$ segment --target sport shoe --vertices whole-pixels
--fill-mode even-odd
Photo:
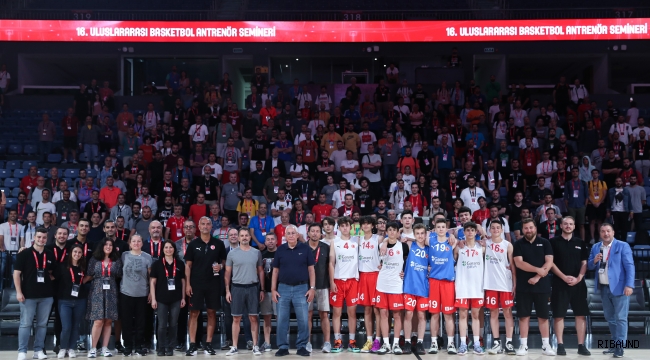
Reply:
[[[71,358],[76,358],[76,354],[74,349],[68,349],[68,357]]]
[[[312,344],[309,342],[308,342],[305,347],[308,352],[311,353],[313,349]]]
[[[552,348],[550,345],[546,347],[542,347],[542,352],[544,355],[551,356],[555,356],[556,354],[556,353]]]
[[[399,337],[399,341],[398,342],[400,346],[404,346],[405,342],[405,337],[404,335],[400,335]]]
[[[578,354],[581,355],[587,356],[591,356],[591,354],[589,350],[588,350],[584,344],[580,345],[578,345]]]
[[[392,353],[396,355],[402,355],[403,353],[402,349],[399,346],[399,344],[394,344],[392,348]]]
[[[94,170],[98,172],[99,172],[99,168],[98,165],[94,165]]]
[[[519,356],[526,356],[528,354],[528,350],[527,346],[521,345],[520,346],[516,351],[516,355]]]
[[[78,342],[76,346],[77,352],[85,352],[88,350],[85,348],[85,344],[82,342]]]
[[[33,359],[36,359],[43,360],[48,358],[44,351],[40,350],[42,351],[34,352],[33,357]]]
[[[190,343],[189,349],[187,350],[186,355],[187,356],[196,356],[198,351],[197,347],[195,343]]]
[[[108,349],[107,347],[103,347],[101,351],[101,356],[106,357],[112,357],[113,355]]]
[[[557,344],[557,348],[556,351],[557,355],[562,355],[560,356],[566,355],[566,351],[563,344]]]
[[[485,353],[485,351],[481,345],[480,342],[479,343],[475,343],[473,347],[473,353],[477,355],[484,355]]]
[[[236,347],[232,346],[228,352],[227,351],[226,356],[230,356],[237,355],[238,353],[238,349]]]
[[[290,355],[288,349],[279,349],[275,354],[276,357],[280,357]]]
[[[72,162],[73,164],[77,164],[78,163],[76,159],[73,159]]]
[[[455,346],[453,342],[451,342],[447,347],[447,352],[449,355],[453,355],[457,354],[457,351]]]
[[[511,341],[507,341],[505,345],[505,351],[507,355],[516,355],[516,352],[513,345]]]
[[[603,355],[613,355],[615,351],[614,348],[610,348],[608,349],[603,351]]]
[[[370,350],[371,353],[377,353],[377,352],[381,347],[381,343],[379,339],[377,337],[373,342],[372,348]]]
[[[425,348],[424,350],[423,343],[420,341],[418,341],[416,345],[415,352],[416,354],[421,355],[425,355],[426,353]]]
[[[25,360],[26,358],[26,353],[19,352],[17,358],[17,360]]]
[[[261,347],[260,346],[260,351],[263,352],[268,352],[272,351],[272,346],[266,342],[265,341]]]
[[[499,340],[494,340],[493,345],[490,349],[487,350],[488,354],[493,355],[501,354],[503,351],[501,344]]]
[[[262,355],[262,351],[261,353],[259,346],[253,346],[253,350],[252,351],[254,355],[259,356],[257,355]]]
[[[216,351],[215,351],[210,343],[209,343],[204,346],[204,354],[207,355],[216,355]]]
[[[331,349],[331,352],[334,353],[339,353],[343,350],[342,341],[342,340],[338,339],[340,340],[335,340],[334,345]]]
[[[615,348],[613,357],[616,358],[622,358],[624,356],[624,352],[623,348],[619,347],[618,347],[616,348]]]
[[[360,352],[360,348],[358,348],[356,341],[357,340],[350,340],[348,346],[348,350],[349,352],[358,353]]]
[[[96,358],[96,354],[97,352],[96,348],[93,348],[89,350],[88,353],[87,357],[90,358]]]
[[[412,353],[413,351],[413,346],[409,341],[408,343],[404,342],[406,343],[402,346],[400,346],[401,350],[402,350],[402,354],[407,355]]]
[[[115,344],[115,349],[117,352],[118,353],[123,353],[124,349],[124,347],[121,343],[117,342],[119,343]]]
[[[225,344],[224,342],[220,349],[223,350],[229,350],[232,345],[233,345],[232,341],[228,340],[226,340]]]
[[[457,354],[460,356],[463,356],[467,354],[468,350],[468,348],[466,344],[461,343],[461,345],[459,346]]]
[[[60,349],[62,350],[59,350],[57,357],[59,359],[61,359],[65,358],[66,354],[66,350],[64,349]]]
[[[298,348],[296,352],[296,355],[301,356],[307,356],[305,357],[311,356],[311,353],[306,350],[306,348],[302,347],[300,348]]]
[[[252,350],[253,348],[253,344],[252,340],[248,340],[250,341],[247,341],[247,350]]]
[[[439,350],[438,345],[436,342],[432,342],[431,346],[428,351],[429,354],[437,354]]]
[[[391,351],[389,345],[386,343],[384,343],[377,352],[378,355],[383,355],[391,353]]]
[[[326,342],[323,344],[322,351],[324,353],[328,353],[332,352],[332,346],[330,342]]]
[[[373,341],[371,340],[367,340],[363,346],[360,351],[362,353],[369,353],[373,345]]]

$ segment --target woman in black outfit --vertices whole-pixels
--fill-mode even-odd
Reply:
[[[153,263],[150,275],[150,286],[151,306],[155,311],[157,308],[158,322],[157,336],[158,344],[157,356],[173,356],[173,351],[177,341],[178,320],[181,307],[185,307],[185,299],[183,295],[185,292],[185,281],[184,262],[177,257],[175,243],[167,239],[163,245],[163,249],[164,257]]]
[[[86,264],[83,254],[84,250],[80,245],[73,245],[64,264],[56,268],[56,277],[58,281],[57,300],[58,298],[58,310],[61,317],[62,329],[60,336],[61,338],[61,346],[57,357],[62,360],[67,354],[71,359],[75,357],[76,342],[79,337],[79,326],[84,320],[87,303],[87,291],[86,287],[82,286]]]

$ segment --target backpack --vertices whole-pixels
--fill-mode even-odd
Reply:
[[[373,168],[368,170],[373,174],[377,174],[379,172],[379,168]],[[365,155],[368,159],[369,164],[371,161],[369,154],[365,154]]]

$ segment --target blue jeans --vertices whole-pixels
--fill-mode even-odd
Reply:
[[[289,349],[288,337],[291,305],[293,305],[296,314],[298,327],[298,334],[296,344],[296,349],[305,348],[308,341],[308,307],[307,300],[305,296],[308,290],[308,284],[292,286],[280,283],[278,286],[278,290],[280,297],[277,306],[277,330],[276,341],[279,349]]]
[[[19,344],[18,349],[18,353],[26,353],[34,320],[36,317],[36,322],[34,340],[34,352],[43,351],[47,327],[53,301],[52,297],[47,298],[25,299],[24,302],[19,303],[21,316],[20,317],[20,323],[18,335]]]
[[[6,284],[6,288],[14,288],[13,277],[14,264],[16,260],[17,253],[13,253],[9,256],[10,253],[5,251],[0,253],[0,293],[4,289]],[[7,269],[7,263],[9,262],[11,266],[10,273],[5,277],[5,272]],[[8,282],[5,284],[5,280]]]
[[[384,182],[385,187],[389,187],[394,180],[395,182],[397,171],[397,166],[395,165],[383,165],[384,169],[382,178]]]
[[[99,154],[99,150],[98,145],[88,144],[84,144],[83,147],[88,160],[88,163],[96,162]]]
[[[79,325],[83,322],[87,304],[87,298],[80,298],[82,299],[64,300],[58,300],[58,310],[61,318],[62,330],[60,336],[60,345],[61,349],[75,349],[77,340],[79,337]]]
[[[629,297],[622,295],[616,296],[611,293],[608,285],[600,285],[600,292],[602,300],[604,314],[605,318],[608,323],[612,339],[616,341],[624,341],[627,339],[628,323]]]
[[[507,150],[512,152],[514,160],[515,159],[519,159],[519,154],[520,150],[518,146],[519,145],[512,146],[514,145],[508,145],[507,148]]]

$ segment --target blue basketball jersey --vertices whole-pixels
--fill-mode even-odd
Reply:
[[[427,275],[429,251],[427,246],[422,248],[418,246],[416,242],[413,242],[410,248],[408,256],[405,265],[404,276],[403,293],[423,297],[428,297],[429,293],[429,287]]]
[[[437,241],[437,236],[435,242],[429,242],[429,259],[428,264],[431,268],[429,274],[429,278],[440,280],[454,281],[455,275],[453,249],[447,240],[442,243]]]

